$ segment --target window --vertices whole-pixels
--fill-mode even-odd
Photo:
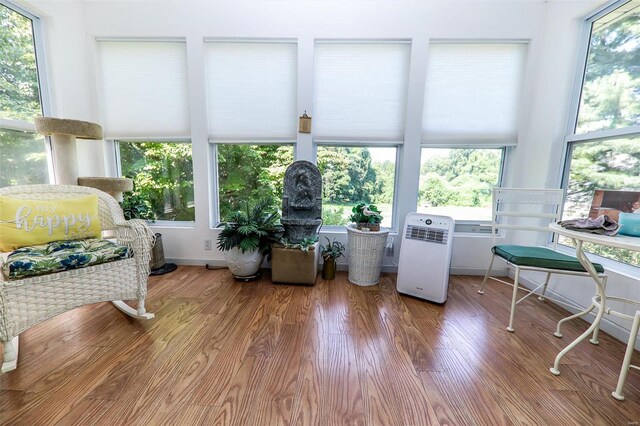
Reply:
[[[255,203],[259,199],[268,198],[272,199],[275,205],[280,205],[282,198],[284,173],[294,157],[293,145],[278,145],[218,144],[217,148],[219,217],[223,220],[233,212],[243,207],[245,202]]]
[[[624,138],[578,143],[572,143],[566,201],[564,207],[563,218],[567,219],[588,216],[595,189],[640,191],[640,134],[630,138]],[[598,246],[585,243],[587,250],[596,254],[636,266],[640,266],[640,253],[619,249]],[[562,244],[571,244],[568,239],[561,239]]]
[[[452,217],[457,221],[482,222],[491,220],[491,207],[492,187],[500,185],[506,147],[517,145],[521,88],[523,80],[528,46],[522,42],[434,42],[429,47],[422,125],[422,147],[418,211],[444,214]]]
[[[610,190],[640,191],[640,74],[637,64],[640,57],[640,1],[629,1],[619,1],[593,15],[585,21],[589,31],[588,48],[584,65],[578,70],[583,78],[576,104],[577,113],[570,119],[570,132],[566,138],[568,154],[564,174],[564,183],[567,193],[563,214],[564,219],[588,216],[595,189]],[[585,247],[593,253],[640,268],[640,254],[618,249],[597,247],[585,243]],[[571,240],[560,239],[561,243],[571,245]]]
[[[383,219],[382,226],[391,227],[393,222],[393,209],[396,169],[396,147],[373,147],[319,146],[317,152],[317,165],[323,177],[323,213],[324,225],[345,225],[350,222],[351,208],[360,201],[375,204],[382,212]]]
[[[352,207],[359,202],[374,203],[381,210],[384,218],[382,226],[389,227],[393,226],[397,147],[403,144],[411,45],[408,41],[336,41],[320,40],[315,44],[314,109],[313,137],[317,147],[317,164],[323,177],[323,213],[324,225],[348,225]]]
[[[217,163],[217,220],[224,221],[234,211],[244,207],[246,202],[253,203],[259,199],[271,198],[275,205],[280,205],[283,193],[284,172],[294,158],[294,147],[297,137],[297,43],[287,40],[209,40],[205,43],[209,141],[214,147],[215,153],[212,157]]]
[[[628,2],[592,22],[587,56],[578,114],[576,133],[584,133],[597,130],[614,129],[640,125],[640,73],[638,65],[640,61],[640,4],[637,0]]]
[[[135,142],[117,141],[120,155],[121,176],[133,178],[135,186],[135,192],[149,202],[158,220],[175,221],[195,221],[193,177],[192,157],[191,144],[187,142]]]
[[[491,221],[492,209],[492,188],[499,185],[501,174],[504,149],[480,149],[458,148],[454,149],[440,148],[423,148],[421,156],[421,167],[418,208],[418,212],[427,212],[451,216],[457,221]]]
[[[39,19],[0,3],[0,39],[3,45],[0,54],[0,165],[0,186],[24,184],[49,183],[50,177],[46,140],[35,133],[34,117],[42,115],[44,106],[41,100],[39,68],[36,53],[36,37]]]
[[[133,178],[135,186],[134,193],[140,195],[150,203],[159,220],[172,221],[195,221],[192,152],[190,140],[190,122],[187,81],[186,45],[182,40],[98,40],[99,49],[105,138],[117,142],[116,156],[120,166],[120,175]]]

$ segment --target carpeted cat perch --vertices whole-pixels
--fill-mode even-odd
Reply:
[[[76,146],[76,138],[95,140],[101,140],[103,136],[102,128],[99,124],[84,121],[46,117],[36,117],[35,120],[36,131],[40,134],[51,136],[52,153],[55,181],[58,184],[77,185],[78,173],[78,168]]]

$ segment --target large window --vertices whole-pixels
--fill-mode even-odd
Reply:
[[[292,145],[277,145],[217,144],[218,187],[219,215],[222,221],[229,217],[232,212],[242,208],[246,202],[255,203],[258,199],[268,198],[272,199],[275,205],[280,205],[283,194],[283,182],[285,170],[294,159],[294,150]]]
[[[640,191],[640,65],[640,1],[620,1],[597,13],[586,21],[589,30],[588,47],[584,69],[579,70],[583,77],[577,104],[577,114],[571,117],[570,132],[566,139],[568,152],[564,179],[567,195],[563,215],[565,219],[588,216],[595,190]],[[634,266],[640,266],[640,255],[629,251],[585,245],[589,251]],[[562,243],[570,245],[572,241],[561,238]]]
[[[192,156],[191,144],[187,142],[129,142],[119,141],[121,175],[134,179],[134,192],[140,195],[149,202],[158,220],[179,221],[195,221]]]
[[[434,42],[429,47],[422,126],[422,152],[418,211],[448,215],[459,221],[478,222],[491,221],[491,193],[494,186],[500,185],[503,158],[507,147],[516,145],[518,140],[518,122],[521,99],[521,92],[527,53],[527,44],[520,42]]]
[[[35,41],[35,28],[38,24],[37,18],[27,15],[0,3],[0,165],[0,186],[23,184],[49,183],[49,169],[46,144],[44,138],[35,134],[34,117],[43,115],[43,106],[41,100],[39,74],[37,64]]]
[[[607,129],[616,129],[640,125],[640,2],[636,1],[627,2],[591,23],[591,32],[580,100],[576,134]]]
[[[499,185],[502,167],[502,161],[504,149],[432,148],[422,148],[418,211],[451,216],[457,221],[491,221],[492,207],[492,188]]]
[[[275,205],[280,205],[283,193],[283,179],[285,170],[294,159],[294,145],[297,135],[297,44],[290,40],[209,40],[205,43],[209,141],[216,152],[212,159],[217,159],[217,220],[224,221],[234,211],[244,207],[246,202],[253,203],[260,199],[271,198]]]
[[[150,204],[158,220],[173,221],[195,221],[192,152],[190,140],[190,121],[187,82],[186,46],[183,40],[109,40],[98,40],[102,94],[101,106],[104,114],[105,139],[117,141],[118,147],[115,151],[119,155],[120,175],[133,178],[135,185],[134,195],[140,195]]]
[[[317,164],[323,176],[323,217],[325,225],[343,225],[348,224],[352,206],[360,202],[374,203],[381,210],[384,218],[382,226],[391,227],[393,223],[397,149],[404,141],[404,136],[411,44],[403,41],[377,41],[365,42],[318,40],[315,46],[314,103],[313,137],[317,147]]]
[[[317,153],[317,165],[323,177],[323,213],[324,225],[348,225],[352,207],[359,202],[374,203],[382,212],[383,219],[382,226],[391,227],[392,222],[396,169],[396,147],[376,147],[370,148],[335,146],[319,146]]]

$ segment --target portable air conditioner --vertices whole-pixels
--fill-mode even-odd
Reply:
[[[403,233],[399,261],[397,279],[397,290],[402,293],[442,304],[447,298],[450,263],[455,222],[451,217],[417,213],[409,213],[406,218]]]

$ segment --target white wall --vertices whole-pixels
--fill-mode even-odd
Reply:
[[[203,239],[216,239],[217,231],[210,228],[211,168],[207,138],[206,88],[204,76],[203,39],[208,37],[247,38],[255,37],[296,38],[299,50],[298,114],[306,111],[313,117],[313,47],[315,38],[412,39],[412,51],[405,142],[400,154],[396,217],[402,218],[416,209],[420,154],[420,136],[427,50],[429,39],[525,39],[530,41],[527,69],[520,118],[519,145],[509,152],[504,185],[526,187],[557,187],[564,148],[563,144],[577,59],[581,24],[584,16],[602,4],[603,0],[575,1],[374,1],[245,1],[99,1],[77,2],[34,0],[20,4],[43,18],[54,112],[55,116],[101,121],[95,74],[96,52],[95,37],[184,37],[187,42],[195,186],[196,220],[194,228],[154,228],[163,234],[165,256],[172,261],[193,264],[221,264],[223,257],[220,252],[203,250]],[[490,238],[473,235],[456,235],[452,265],[454,272],[482,273],[488,265]],[[84,142],[79,145],[80,170],[83,175],[104,175],[112,166],[102,160],[110,153],[94,142]],[[580,282],[568,287],[562,295],[579,303],[588,304],[586,296],[592,294],[591,284]],[[298,134],[297,159],[314,160],[314,149],[310,134]],[[612,273],[611,281],[622,293],[637,293],[638,279]],[[339,232],[330,234],[346,242],[346,233]],[[385,258],[385,269],[393,269],[391,258]],[[396,244],[394,263],[400,250]]]

